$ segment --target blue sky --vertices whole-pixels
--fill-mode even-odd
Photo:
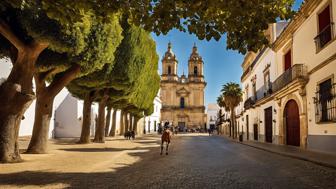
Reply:
[[[196,43],[198,50],[204,61],[204,74],[207,85],[205,91],[205,105],[212,103],[216,103],[217,96],[219,96],[221,87],[223,84],[231,81],[240,83],[240,77],[242,73],[241,63],[242,63],[244,56],[236,51],[228,50],[226,48],[226,37],[224,36],[218,41],[213,40],[209,41],[203,40],[204,41],[199,40],[195,35],[191,35],[187,33],[180,32],[176,30],[172,30],[166,35],[157,36],[154,34],[152,35],[157,44],[157,52],[160,56],[159,67],[161,74],[161,60],[163,55],[167,49],[167,45],[169,41],[172,43],[172,50],[176,55],[179,62],[178,65],[178,74],[181,75],[183,71],[187,74],[188,59],[192,50],[193,44]],[[294,6],[294,10],[298,8],[302,1],[303,0],[297,0]]]

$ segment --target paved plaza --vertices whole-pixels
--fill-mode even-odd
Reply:
[[[47,188],[296,188],[336,188],[336,170],[324,167],[308,162],[271,153],[234,142],[219,136],[210,136],[199,134],[187,134],[173,137],[169,155],[159,156],[159,136],[151,135],[130,142],[120,138],[110,139],[104,144],[77,145],[71,140],[52,141],[50,145],[50,154],[34,155],[23,154],[25,162],[17,164],[0,164],[0,188],[36,188],[40,187]],[[21,141],[23,148],[26,141]]]

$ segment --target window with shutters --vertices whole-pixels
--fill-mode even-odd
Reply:
[[[317,15],[318,25],[318,34],[315,38],[315,40],[317,51],[318,51],[327,45],[333,38],[333,23],[331,20],[331,10],[330,12],[331,7],[332,6],[328,5]]]
[[[286,71],[292,67],[292,53],[291,55],[292,51],[290,49],[284,56],[284,71]]]

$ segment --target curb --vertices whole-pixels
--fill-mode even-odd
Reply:
[[[261,150],[276,154],[283,156],[288,157],[305,161],[309,162],[322,166],[329,168],[336,169],[336,165],[335,165],[328,163],[305,157],[298,156],[291,154],[283,152],[276,151],[274,150],[268,149],[261,147],[249,144],[242,142],[237,141],[227,137],[224,138],[230,139],[229,140],[239,144],[255,148]]]

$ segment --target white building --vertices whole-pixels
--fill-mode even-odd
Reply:
[[[283,108],[278,112],[284,115],[280,117],[280,121],[287,123],[280,130],[283,134],[284,138],[284,142],[293,142],[288,139],[293,137],[286,133],[297,130],[298,136],[293,139],[299,141],[300,146],[310,149],[336,153],[336,93],[335,86],[336,64],[336,54],[335,27],[334,23],[336,20],[336,0],[311,0],[305,2],[297,16],[292,21],[287,28],[281,35],[278,41],[274,44],[274,48],[277,53],[277,61],[283,63],[278,65],[279,72],[283,77],[287,77],[286,64],[291,65],[291,69],[289,69],[292,79],[299,78],[298,86],[295,91],[287,90],[286,97],[281,98],[277,101]],[[299,126],[294,122],[290,120],[290,116],[297,111],[296,119]],[[302,81],[301,77],[306,77],[307,79]],[[288,86],[295,87],[295,83]],[[297,106],[296,111],[292,106]]]
[[[273,93],[272,84],[277,78],[277,70],[276,53],[270,48],[266,47],[256,53],[250,52],[246,55],[242,65],[244,73],[241,78],[243,93],[243,102],[236,109],[237,120],[236,120],[238,132],[242,133],[245,140],[253,139],[256,140],[274,143],[278,143],[278,137],[279,133],[278,124],[275,120],[277,105],[273,99],[272,94]],[[280,23],[271,24],[265,34],[271,42],[274,42],[287,24],[286,22],[278,22]]]
[[[155,98],[153,102],[154,109],[153,113],[149,116],[146,116],[144,120],[140,120],[144,122],[146,133],[156,132],[158,128],[158,124],[161,122],[161,118],[160,114],[162,105],[160,98],[160,91],[159,91]]]
[[[207,123],[206,125],[207,129],[213,128],[213,130],[216,126],[216,122],[218,117],[219,110],[220,110],[219,106],[215,103],[211,103],[213,104],[208,104],[206,112],[207,116]]]
[[[243,129],[245,133],[245,139],[281,144],[298,146],[302,148],[336,153],[336,100],[335,82],[336,66],[336,54],[335,29],[333,23],[336,19],[336,4],[336,0],[307,0],[293,19],[279,35],[282,26],[273,25],[266,33],[272,42],[272,49],[265,48],[257,53],[248,53],[242,65],[244,72],[241,78],[244,92],[244,110],[237,121],[244,125]]]

